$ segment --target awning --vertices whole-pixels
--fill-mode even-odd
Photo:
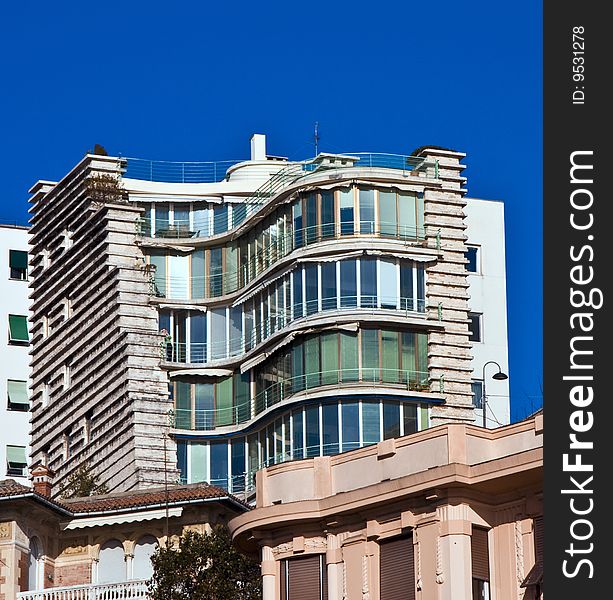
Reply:
[[[143,194],[135,192],[130,192],[129,195],[131,200],[139,202],[164,203],[174,202],[175,203],[189,203],[195,201],[200,202],[221,203],[223,199],[219,196],[182,196],[167,194],[154,194],[156,195]]]
[[[28,263],[28,255],[26,251],[14,250],[9,250],[9,262],[11,268],[20,269],[27,269]]]
[[[6,446],[6,452],[7,462],[10,468],[22,468],[27,465],[26,452],[25,447],[17,446]]]
[[[543,561],[537,561],[521,584],[520,587],[524,588],[529,586],[542,585],[543,581]]]
[[[69,522],[60,523],[62,530],[71,530],[106,525],[113,525],[163,519],[167,516],[170,517],[178,517],[182,515],[183,507],[170,507],[167,512],[165,509],[144,510],[121,514],[114,514],[95,516],[76,516]]]
[[[22,405],[29,406],[29,401],[27,391],[27,382],[23,381],[8,380],[7,385],[9,402],[12,404],[17,404]]]
[[[207,307],[201,305],[183,304],[178,302],[175,304],[161,303],[157,305],[160,309],[187,310],[194,310],[203,312],[207,312]]]
[[[9,337],[10,341],[19,341],[28,342],[29,340],[27,322],[27,317],[18,315],[9,315]]]
[[[287,274],[293,269],[293,264],[292,266],[287,267],[280,272],[276,276],[267,279],[256,286],[251,290],[233,302],[232,306],[234,307],[242,303],[251,298],[264,289],[270,286],[274,282],[283,277]]]
[[[205,368],[201,369],[183,369],[169,372],[169,376],[172,378],[180,376],[200,376],[223,377],[231,376],[233,374],[233,370],[220,368]]]
[[[256,357],[242,363],[240,370],[242,374],[266,360],[270,356],[280,348],[292,342],[296,336],[303,332],[292,332],[286,336],[279,342],[277,344],[267,351],[259,353]]]

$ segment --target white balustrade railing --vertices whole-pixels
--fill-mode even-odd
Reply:
[[[41,590],[22,592],[17,594],[17,600],[135,600],[148,598],[147,587],[147,582],[144,580],[134,580],[134,581],[100,584],[83,585],[48,588]]]

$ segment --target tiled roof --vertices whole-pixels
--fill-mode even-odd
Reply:
[[[5,480],[0,480],[0,497],[5,497],[10,496],[19,495],[32,492],[32,488],[23,485],[19,483],[12,479],[7,479]]]
[[[55,499],[51,500],[37,493],[31,488],[18,483],[11,479],[0,481],[0,498],[6,498],[17,495],[29,494],[33,499],[44,499],[73,514],[100,512],[110,512],[156,505],[165,504],[166,500],[166,492],[164,488],[154,488],[124,492],[118,492],[95,496],[69,499]],[[232,495],[222,488],[202,483],[185,485],[173,485],[168,487],[168,502],[174,504],[188,501],[213,499],[228,500],[248,511],[249,506],[243,501]]]
[[[108,494],[83,498],[64,499],[60,502],[73,513],[108,511],[162,504],[166,503],[166,493],[164,488],[153,488],[141,490],[135,490],[127,492]],[[230,499],[247,508],[247,504],[230,494],[220,487],[199,483],[179,486],[175,485],[168,487],[168,502],[175,503],[185,501],[205,499]]]

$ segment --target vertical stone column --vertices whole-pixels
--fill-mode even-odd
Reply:
[[[471,546],[472,523],[467,517],[467,506],[442,506],[436,510],[440,520],[437,544],[437,582],[440,586],[439,600],[472,600],[472,579]]]
[[[466,154],[438,148],[422,148],[419,155],[438,161],[438,178],[442,187],[426,189],[424,200],[426,238],[429,246],[439,248],[439,259],[427,268],[427,303],[428,319],[440,321],[445,329],[430,332],[428,347],[428,364],[432,393],[442,392],[446,400],[445,405],[432,407],[431,412],[432,425],[453,421],[474,421],[471,384],[471,346],[468,328],[468,281],[465,267],[466,235],[464,187],[465,179],[461,174],[464,167],[460,162]]]
[[[276,566],[272,549],[270,546],[262,546],[261,553],[262,592],[262,600],[276,600]]]
[[[328,585],[328,600],[343,600],[343,587],[344,565],[342,555],[342,551],[337,536],[333,534],[327,534],[327,545],[326,558]]]

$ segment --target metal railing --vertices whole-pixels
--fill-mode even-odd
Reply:
[[[247,421],[274,405],[298,393],[311,391],[318,388],[329,388],[366,385],[382,385],[401,386],[409,391],[429,391],[429,376],[427,371],[414,371],[395,369],[365,367],[319,371],[287,378],[281,378],[256,395],[253,399],[235,406],[212,409],[174,409],[174,428],[186,430],[212,430],[219,427],[237,425]]]
[[[276,173],[241,203],[234,204],[232,208],[232,222],[226,222],[226,231],[237,227],[255,213],[271,199],[299,179],[321,171],[336,171],[358,166],[389,168],[399,170],[409,173],[415,173],[434,178],[438,178],[438,161],[421,157],[387,154],[357,153],[358,160],[356,165],[351,162],[344,164],[337,163],[331,164],[322,163],[317,158],[289,164]],[[209,236],[210,224],[202,222],[202,226],[198,227],[184,219],[174,223],[169,223],[167,228],[162,226],[160,234],[151,230],[151,223],[147,224],[140,219],[138,233],[144,236],[167,237],[176,238]],[[139,159],[128,159],[128,172],[130,168],[130,161]],[[181,165],[191,163],[175,163]],[[220,223],[219,229],[223,228]]]
[[[126,157],[126,170],[123,176],[127,178],[154,181],[176,183],[198,183],[217,182],[225,179],[227,170],[232,166],[241,162],[249,162],[244,160],[208,161],[165,161]],[[303,161],[289,163],[288,167],[299,166],[304,173],[311,173],[320,168],[336,169],[352,167],[373,167],[394,169],[415,173],[434,178],[438,178],[438,161],[422,157],[382,153],[345,153],[341,156],[357,157],[357,161],[349,161],[345,164],[322,164],[317,157]]]
[[[249,351],[275,333],[280,332],[291,323],[323,312],[354,309],[363,312],[367,310],[394,310],[408,317],[410,313],[425,313],[425,299],[420,299],[400,297],[400,303],[396,297],[381,297],[381,306],[378,306],[378,297],[373,295],[321,297],[321,306],[319,300],[307,301],[303,304],[294,305],[293,311],[280,311],[264,320],[248,334],[232,337],[226,340],[213,340],[209,343],[205,342],[177,342],[170,335],[162,344],[162,358],[168,362],[202,364],[234,357]]]
[[[135,580],[125,582],[98,584],[57,587],[17,593],[17,600],[129,600],[148,599],[147,580]]]
[[[152,278],[152,294],[161,297],[184,299],[201,299],[215,297],[234,292],[248,284],[266,270],[298,248],[307,247],[314,244],[354,236],[372,236],[378,238],[397,239],[407,242],[417,242],[425,240],[423,228],[396,224],[376,223],[362,220],[359,224],[359,233],[355,233],[352,222],[350,231],[342,224],[335,224],[307,227],[277,237],[264,246],[244,263],[233,269],[208,275],[196,276],[185,278],[160,277],[154,274]]]
[[[182,162],[151,160],[136,158],[126,158],[127,164],[123,177],[128,178],[142,180],[175,183],[213,183],[225,179],[228,168],[242,161],[238,160],[195,162]]]

